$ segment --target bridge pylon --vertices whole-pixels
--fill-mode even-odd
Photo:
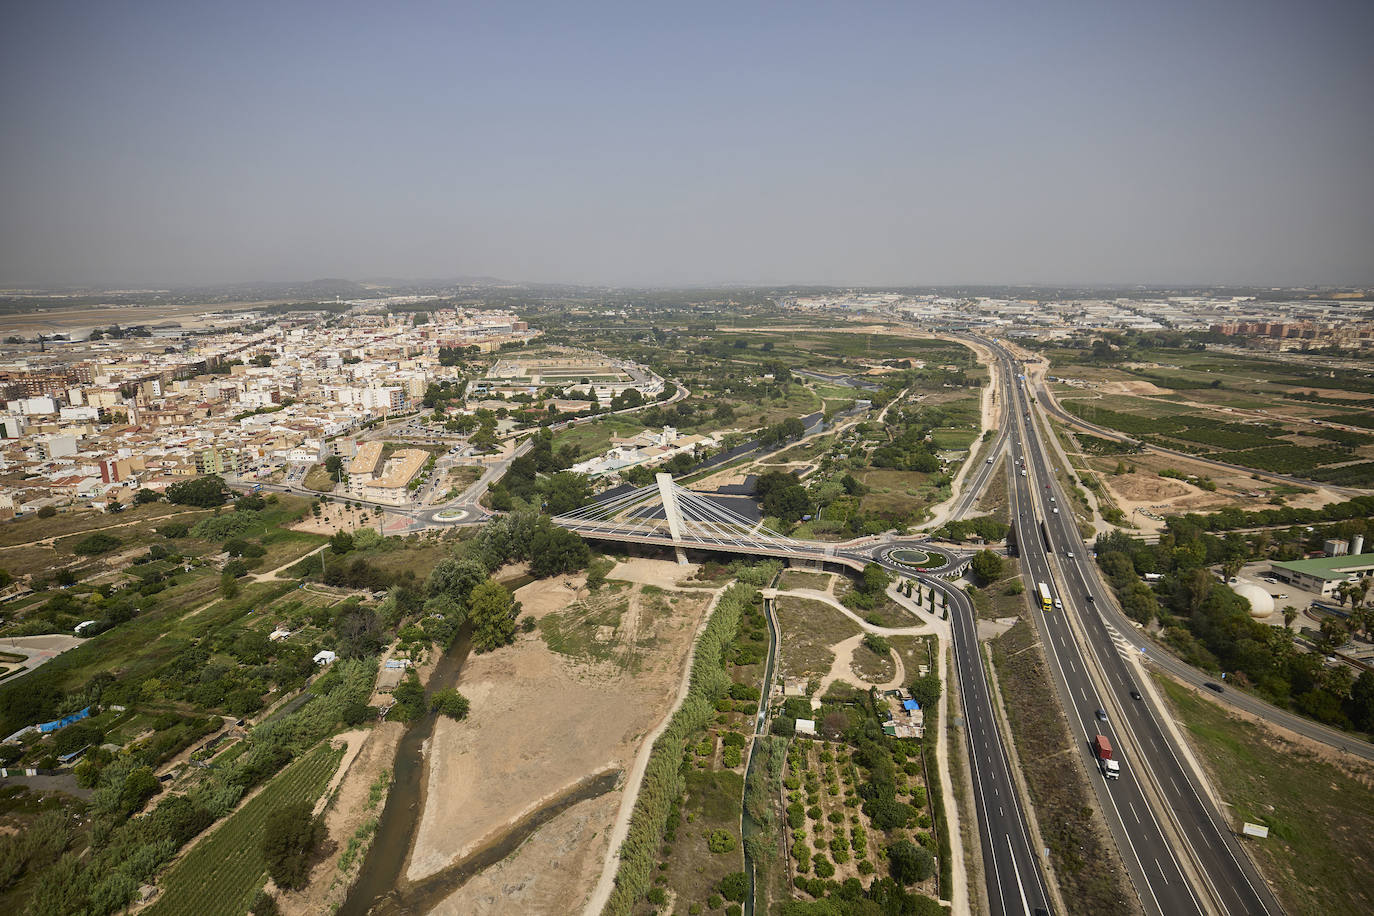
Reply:
[[[659,491],[664,513],[679,564],[686,565],[688,561],[682,542],[682,519],[671,474],[661,472],[656,474],[655,478]]]

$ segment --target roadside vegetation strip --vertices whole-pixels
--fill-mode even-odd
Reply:
[[[1270,835],[1262,839],[1242,838],[1242,843],[1256,860],[1289,914],[1374,913],[1374,887],[1367,878],[1374,869],[1374,796],[1368,789],[1374,768],[1345,756],[1337,762],[1260,725],[1229,715],[1224,709],[1158,673],[1154,676],[1174,709],[1227,807],[1229,826],[1238,833],[1245,821],[1268,827]]]
[[[751,585],[735,584],[724,593],[697,643],[687,696],[655,745],[647,765],[626,838],[620,849],[620,860],[614,887],[603,911],[608,916],[627,916],[651,887],[670,814],[686,789],[681,767],[693,735],[716,717],[715,702],[727,695],[732,681],[722,667],[723,653],[737,635],[741,615],[757,590]]]
[[[1095,800],[1080,766],[1075,765],[1070,754],[1088,752],[1071,737],[1053,691],[1046,662],[1029,621],[1023,617],[1009,631],[991,642],[992,657],[1017,752],[1043,838],[1048,847],[1064,900],[1081,912],[1106,913],[1135,912],[1138,908],[1117,850],[1104,840],[1105,827],[1094,816]]]
[[[294,802],[314,802],[328,783],[343,756],[343,750],[321,744],[276,777],[219,828],[191,850],[162,880],[162,895],[147,912],[151,916],[219,916],[237,916],[246,910],[266,876],[266,865],[260,844],[267,819],[272,812]]]

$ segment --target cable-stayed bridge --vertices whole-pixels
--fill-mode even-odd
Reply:
[[[893,538],[876,541],[870,538],[838,543],[794,539],[770,530],[761,522],[750,520],[715,501],[709,496],[676,485],[669,474],[659,473],[654,483],[551,519],[556,524],[589,539],[657,545],[676,549],[681,557],[687,548],[784,558],[790,560],[844,565],[860,570],[870,562],[881,562],[899,542]]]

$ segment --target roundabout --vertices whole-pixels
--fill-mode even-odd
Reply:
[[[924,544],[920,546],[893,546],[881,551],[878,555],[879,561],[890,568],[908,572],[930,573],[947,568],[954,561],[945,552]]]

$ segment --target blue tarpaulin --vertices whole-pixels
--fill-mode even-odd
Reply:
[[[908,711],[916,711],[920,710],[920,706],[918,702],[914,700],[905,700],[903,703],[903,707]]]
[[[69,715],[60,719],[40,724],[37,727],[40,733],[49,733],[60,729],[90,716],[91,712],[89,706],[77,712]]]

